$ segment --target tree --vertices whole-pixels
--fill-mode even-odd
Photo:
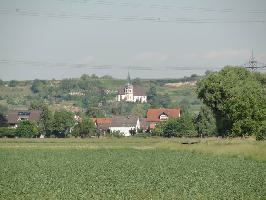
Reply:
[[[45,81],[40,81],[42,80],[35,79],[32,84],[31,89],[33,93],[37,93],[42,91],[44,86],[45,86]]]
[[[0,86],[3,86],[5,83],[1,78],[0,81]]]
[[[74,117],[73,113],[66,111],[62,110],[64,111],[57,111],[54,113],[53,128],[53,134],[54,132],[57,137],[65,137],[70,131],[70,130],[74,125],[75,124]]]
[[[194,126],[193,123],[192,117],[191,117],[188,115],[183,115],[183,116],[179,118],[174,118],[166,120],[168,121],[161,122],[156,125],[155,131],[155,135],[166,137],[191,137],[196,136],[196,131]]]
[[[9,87],[16,87],[17,86],[19,82],[15,80],[11,80],[9,83]]]
[[[148,104],[149,102],[152,106],[155,102],[157,97],[157,92],[156,87],[153,83],[151,86],[150,84],[150,87],[147,93],[147,96]]]
[[[31,121],[25,120],[27,121],[21,121],[16,131],[18,136],[20,137],[24,137],[29,138],[35,137],[39,134],[37,123],[35,121]]]
[[[217,127],[219,135],[228,136],[241,136],[254,134],[255,135],[261,131],[260,128],[265,122],[266,118],[266,94],[265,86],[258,80],[254,74],[246,69],[237,67],[226,67],[219,72],[212,73],[198,83],[197,92],[199,98],[203,100],[203,103],[210,107],[214,114],[215,115]]]
[[[8,105],[4,104],[1,104],[0,102],[0,114],[5,115],[7,114],[8,109]]]
[[[88,108],[86,112],[86,115],[93,118],[101,117],[105,117],[105,114],[103,110],[99,107],[88,106]]]
[[[166,95],[160,95],[158,96],[159,102],[157,103],[161,106],[159,107],[168,108],[169,108],[170,104],[171,106],[171,101],[170,97],[168,93],[164,94]]]
[[[190,106],[189,101],[187,98],[183,98],[180,102],[180,107],[182,116],[183,115],[188,115],[189,113]]]
[[[207,106],[202,106],[198,115],[195,119],[195,126],[199,136],[211,136],[215,135],[217,131],[216,130],[216,122],[212,112]]]
[[[91,118],[86,117],[81,120],[83,121],[79,123],[75,126],[74,130],[74,134],[75,136],[79,136],[83,138],[92,136],[96,136],[97,134],[97,130],[95,126],[95,125],[91,119]]]
[[[52,134],[53,130],[53,117],[54,119],[53,113],[48,106],[43,106],[41,117],[41,121],[40,122],[43,133],[47,136],[50,136]]]

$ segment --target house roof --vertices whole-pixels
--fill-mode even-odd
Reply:
[[[125,94],[124,89],[124,87],[122,87],[118,89],[118,95],[124,95]]]
[[[112,118],[94,118],[92,119],[94,123],[96,123],[98,129],[107,130],[110,128],[112,122]]]
[[[116,116],[112,118],[111,127],[129,127],[136,126],[138,118],[137,116],[127,116],[129,117],[123,116]]]
[[[142,87],[138,86],[133,86],[133,95],[136,96],[146,96],[146,92],[145,91]]]
[[[12,110],[8,112],[8,114],[7,119],[9,124],[14,124],[18,123],[19,118],[21,117],[28,118],[28,120],[33,121],[38,121],[40,120],[42,111],[38,110]]]
[[[170,118],[176,118],[180,117],[180,110],[179,108],[171,109],[159,108],[161,109],[148,109],[147,114],[147,121],[150,122],[156,122],[161,121],[160,119],[160,115],[164,114],[168,116]]]

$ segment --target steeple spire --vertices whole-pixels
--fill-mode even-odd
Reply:
[[[128,77],[127,75],[128,84],[131,84],[131,80],[129,70],[128,71]]]

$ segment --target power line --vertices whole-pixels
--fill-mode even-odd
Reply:
[[[89,20],[112,21],[124,21],[129,22],[140,21],[160,23],[174,23],[197,24],[220,23],[261,23],[265,24],[266,23],[266,19],[221,19],[209,18],[203,19],[183,18],[174,18],[147,16],[125,16],[117,17],[110,15],[98,15],[93,13],[85,15],[81,15],[67,12],[44,12],[36,10],[17,9],[13,10],[9,9],[0,9],[0,14],[4,15],[11,14],[21,16],[40,17],[44,17],[64,19],[74,19]]]
[[[0,64],[17,65],[24,65],[40,67],[59,67],[63,68],[65,67],[70,68],[74,68],[95,69],[101,70],[112,69],[122,69],[126,70],[131,69],[129,70],[144,71],[163,71],[167,70],[174,71],[183,71],[202,70],[218,70],[222,68],[223,67],[197,67],[177,66],[160,66],[152,67],[148,66],[130,65],[114,65],[112,64],[94,65],[82,63],[76,63],[56,62],[46,62],[40,61],[20,60],[0,59]]]
[[[57,1],[66,2],[78,3],[83,4],[93,5],[110,6],[108,7],[115,6],[138,8],[145,7],[153,9],[169,10],[173,10],[177,9],[187,11],[195,11],[211,13],[225,13],[240,12],[254,14],[265,14],[266,10],[264,9],[256,9],[242,10],[238,10],[230,8],[224,8],[218,9],[202,7],[184,6],[179,6],[175,4],[169,4],[155,3],[149,4],[147,5],[143,4],[143,1],[139,2],[121,2],[115,1],[97,0],[93,1],[83,0],[59,0]]]

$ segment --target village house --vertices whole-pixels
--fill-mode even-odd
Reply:
[[[105,133],[109,131],[110,129],[111,124],[112,122],[112,118],[94,118],[92,119],[95,124],[95,125],[97,128],[99,130]]]
[[[116,116],[112,118],[111,127],[110,125],[110,130],[111,132],[115,132],[117,131],[121,133],[125,136],[131,136],[131,131],[136,131],[136,133],[139,128],[140,130],[140,122],[139,117],[133,116],[127,116],[129,117],[121,116]]]
[[[17,127],[20,122],[25,120],[34,121],[38,122],[40,120],[42,111],[36,110],[10,110],[8,113],[7,118],[7,122],[10,127],[17,128]]]
[[[179,118],[181,116],[180,113],[180,109],[178,108],[167,109],[165,108],[162,108],[158,109],[148,109],[147,113],[147,117],[146,119],[147,125],[149,129],[154,129],[156,125],[156,123],[163,121],[165,121],[170,118]]]

